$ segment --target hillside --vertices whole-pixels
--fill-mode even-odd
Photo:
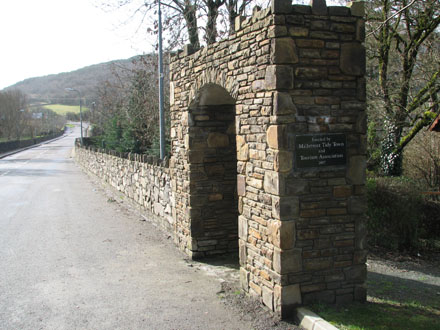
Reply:
[[[87,100],[95,99],[98,86],[106,81],[111,81],[115,79],[114,72],[120,72],[125,68],[130,67],[134,58],[130,58],[102,63],[89,66],[71,72],[67,72],[39,77],[29,78],[4,89],[19,89],[27,95],[31,103],[41,102],[48,103],[74,104],[78,101],[75,93],[65,91],[65,88],[70,87],[79,90],[84,98]]]

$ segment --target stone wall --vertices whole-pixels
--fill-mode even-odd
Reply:
[[[93,174],[137,203],[146,211],[150,219],[155,221],[159,225],[171,233],[174,232],[174,220],[173,216],[174,200],[171,187],[170,172],[167,161],[162,162],[152,157],[134,154],[126,154],[87,147],[81,147],[78,140],[75,146],[75,161],[87,172]]]
[[[272,311],[285,316],[297,305],[314,301],[341,302],[365,300],[366,252],[364,244],[365,228],[365,161],[366,147],[364,15],[362,2],[355,2],[346,7],[327,7],[325,0],[313,0],[311,6],[294,5],[284,0],[273,0],[270,8],[263,10],[256,9],[250,19],[237,18],[234,36],[193,53],[189,47],[173,56],[170,63],[170,87],[172,152],[170,162],[172,186],[175,198],[175,238],[178,245],[194,258],[234,250],[238,232],[241,281],[244,290],[259,297]],[[231,210],[226,214],[215,214],[221,208]],[[233,222],[235,207],[238,214],[238,223]],[[236,185],[235,197],[231,197],[232,185]],[[235,145],[236,155],[227,155]],[[229,179],[236,175],[236,184]]]
[[[64,129],[56,133],[48,135],[41,137],[25,140],[17,140],[4,142],[0,142],[0,153],[4,153],[20,149],[29,147],[33,145],[37,144],[62,136],[64,133]]]

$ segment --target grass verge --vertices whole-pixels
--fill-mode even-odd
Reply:
[[[395,301],[369,297],[368,302],[364,303],[357,303],[347,306],[340,306],[321,304],[314,304],[309,308],[327,321],[340,329],[358,330],[371,329],[377,330],[381,329],[400,329],[423,330],[429,329],[431,330],[440,329],[440,311],[433,306],[423,305],[417,302],[410,302],[402,303]]]

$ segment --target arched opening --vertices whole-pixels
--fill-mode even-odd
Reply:
[[[215,84],[208,84],[201,88],[189,108],[189,115],[188,120],[189,128],[187,144],[189,153],[190,191],[190,226],[192,241],[191,249],[194,257],[199,257],[229,253],[238,250],[238,202],[236,189],[237,183],[237,168],[235,126],[235,101],[225,89]]]

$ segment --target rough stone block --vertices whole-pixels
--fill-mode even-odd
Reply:
[[[349,199],[349,203],[348,207],[350,214],[364,214],[367,210],[367,200],[365,196],[354,196]]]
[[[281,92],[275,92],[274,94],[274,98],[273,113],[275,116],[280,115],[291,114],[295,114],[297,113],[297,109],[292,100],[292,98],[289,93]]]
[[[366,175],[366,157],[364,156],[352,156],[349,160],[348,168],[347,173],[347,179],[349,183],[356,185],[362,185],[365,183]]]
[[[209,147],[217,148],[218,147],[222,148],[223,147],[227,147],[229,144],[229,139],[228,135],[216,132],[211,132],[213,133],[209,133],[207,141]]]
[[[184,46],[183,55],[183,56],[187,56],[192,55],[195,51],[192,45],[191,44],[187,44]]]
[[[352,195],[352,186],[345,185],[343,186],[335,186],[333,189],[333,196],[336,198],[344,198],[348,197]]]
[[[304,270],[311,271],[315,271],[328,269],[332,268],[333,258],[328,257],[330,258],[320,258],[306,259],[304,262]]]
[[[327,15],[327,7],[326,0],[310,0],[310,5],[312,8],[312,13],[315,15],[320,15],[322,16]]]
[[[299,216],[299,211],[300,207],[299,198],[295,196],[287,196],[283,197],[273,196],[272,199],[272,216],[283,221],[291,220]]]
[[[266,305],[272,312],[273,310],[273,291],[267,287],[263,285],[262,290],[262,298],[264,305]]]
[[[367,269],[365,264],[362,265],[356,265],[343,270],[345,271],[344,272],[346,281],[349,281],[362,283],[365,281],[367,273]]]
[[[292,9],[292,5],[291,1],[281,0],[271,0],[271,10],[272,14],[287,14],[291,13]]]
[[[351,11],[351,15],[353,16],[362,17],[365,15],[365,2],[363,1],[352,1],[354,2],[349,2],[347,5],[347,7],[349,7]]]
[[[356,40],[362,43],[365,41],[365,36],[366,38],[365,31],[365,21],[362,19],[358,19],[356,23]]]
[[[270,125],[266,133],[266,136],[267,142],[270,148],[275,149],[281,149],[286,147],[287,141],[285,126],[281,125]]]
[[[354,300],[360,302],[365,302],[367,298],[367,289],[362,285],[356,285],[354,291]]]
[[[188,154],[189,162],[192,163],[203,163],[205,154],[204,153],[203,151],[191,150],[193,151],[189,151]]]
[[[298,56],[295,44],[293,39],[289,37],[285,38],[276,38],[272,39],[271,44],[271,60],[273,64],[293,64],[298,63]]]
[[[299,284],[293,284],[291,285],[286,285],[281,287],[280,285],[275,285],[274,290],[274,301],[275,307],[274,305],[276,311],[280,312],[282,317],[287,317],[292,312],[294,307],[302,304],[302,300],[300,286]]]
[[[289,34],[293,37],[307,37],[309,33],[309,29],[302,27],[301,27],[294,26],[289,28]]]
[[[293,154],[292,152],[284,151],[280,150],[275,153],[274,164],[274,170],[280,172],[288,172],[292,170],[293,166]]]
[[[283,250],[275,248],[273,258],[273,269],[279,274],[284,275],[282,274],[294,273],[302,271],[302,253],[301,249],[297,249]]]
[[[265,90],[265,81],[263,80],[256,80],[252,82],[252,91],[256,92]]]
[[[300,67],[295,69],[295,77],[302,79],[318,80],[325,79],[327,78],[328,74],[327,68],[325,67]]]
[[[276,195],[283,195],[284,193],[284,182],[280,176],[281,175],[277,172],[271,171],[265,171],[264,178],[264,191],[271,194]]]
[[[244,175],[237,175],[237,192],[238,196],[245,196],[246,192],[246,179]]]
[[[366,55],[365,48],[362,44],[358,43],[346,43],[341,45],[341,49],[340,68],[343,73],[348,75],[361,76],[365,75],[366,65]]]
[[[249,146],[246,142],[244,137],[240,135],[237,135],[236,138],[237,158],[238,161],[245,161],[249,160]]]
[[[296,238],[296,226],[294,221],[281,221],[281,223],[279,229],[279,237],[280,242],[279,247],[282,249],[287,250],[293,248]]]
[[[239,238],[245,241],[247,241],[248,235],[248,222],[246,218],[247,217],[241,216],[238,217],[239,227]]]
[[[355,244],[356,249],[361,250],[365,250],[367,245],[366,238],[367,231],[366,224],[366,218],[363,216],[359,216],[356,218],[355,225],[355,231],[356,235]]]
[[[267,90],[286,89],[293,89],[293,70],[291,66],[283,65],[271,65],[266,68],[265,82]]]
[[[242,23],[245,21],[246,17],[241,16],[237,16],[235,19],[235,24],[234,28],[236,32],[240,30],[242,26]]]
[[[240,281],[242,289],[246,292],[249,292],[249,273],[245,268],[241,267],[240,267]]]
[[[245,267],[247,262],[247,254],[246,243],[244,240],[240,239],[239,240],[239,258],[240,266]]]

